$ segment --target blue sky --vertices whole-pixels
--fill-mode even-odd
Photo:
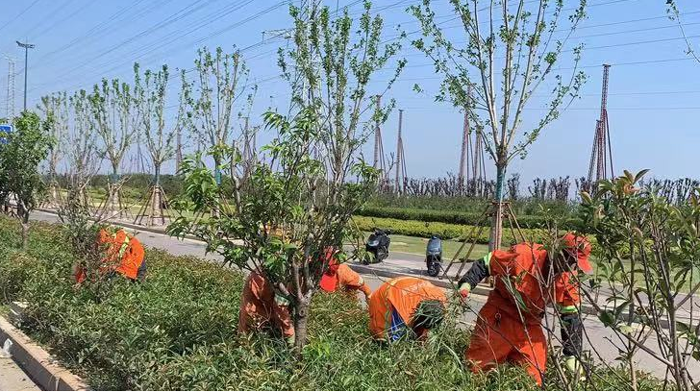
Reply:
[[[42,95],[55,91],[88,88],[103,77],[130,79],[134,60],[151,69],[167,62],[171,69],[192,67],[196,49],[201,45],[243,48],[256,45],[245,53],[251,72],[251,80],[260,82],[253,115],[259,115],[266,107],[283,105],[288,97],[285,83],[272,77],[278,75],[275,52],[278,47],[286,45],[283,38],[262,42],[263,32],[289,27],[286,3],[275,0],[0,0],[0,53],[16,57],[16,71],[23,70],[23,53],[14,41],[27,39],[37,47],[30,52],[29,83],[29,106],[35,106]],[[520,172],[525,183],[534,177],[581,176],[587,172],[595,121],[599,114],[602,63],[612,63],[610,86],[609,113],[616,169],[650,168],[656,177],[697,177],[700,103],[700,65],[685,54],[685,45],[677,25],[666,18],[665,0],[590,0],[587,19],[574,34],[575,41],[585,45],[581,62],[589,78],[581,95],[555,123],[546,128],[524,161],[516,159],[509,172]],[[404,110],[404,142],[408,173],[410,177],[438,176],[457,171],[462,115],[446,104],[436,103],[431,98],[439,83],[429,63],[406,42],[403,53],[410,65],[390,94]],[[395,36],[399,27],[410,32],[418,26],[403,9],[416,0],[376,0],[375,8],[384,8],[387,38]],[[692,0],[679,0],[684,22],[689,36],[700,36],[700,4]],[[383,127],[385,152],[395,150],[398,112]],[[533,100],[525,118],[525,126],[534,124],[541,115],[547,89],[545,85],[541,96]],[[0,59],[0,111],[4,115],[7,66],[5,59]],[[16,108],[21,108],[23,73],[16,77]],[[171,106],[176,103],[178,87],[174,77],[170,90]],[[438,17],[451,18],[448,8],[438,7]],[[417,82],[428,94],[417,95],[411,87]],[[443,25],[455,34],[458,30],[454,22]],[[361,11],[358,3],[350,8],[351,15]],[[357,1],[339,0],[340,7]],[[335,8],[337,0],[327,0],[326,4]],[[565,59],[560,66],[571,65]],[[365,149],[369,157],[372,146]],[[692,39],[697,46],[699,37]]]

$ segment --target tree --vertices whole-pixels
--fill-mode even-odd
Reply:
[[[39,168],[40,164],[48,155],[54,143],[49,133],[50,125],[48,121],[42,121],[36,113],[25,111],[13,121],[14,131],[8,133],[0,132],[0,137],[4,138],[6,142],[0,145],[0,192],[14,195],[16,199],[16,211],[15,215],[21,223],[23,248],[27,248],[29,225],[29,214],[34,210],[46,189]]]
[[[564,9],[564,1],[543,0],[525,1],[450,0],[449,4],[460,21],[465,42],[454,41],[444,33],[436,19],[432,0],[423,0],[421,4],[408,8],[420,24],[423,37],[413,40],[411,44],[434,63],[435,70],[444,77],[435,100],[450,103],[456,107],[466,111],[485,144],[486,149],[496,166],[496,181],[495,210],[490,242],[490,249],[501,247],[504,189],[508,164],[517,156],[524,158],[528,148],[538,137],[544,128],[559,117],[561,107],[567,98],[574,100],[586,76],[577,69],[581,47],[572,49],[574,66],[568,77],[558,74],[554,66],[558,63],[571,34],[585,15],[586,0],[577,0],[576,8]],[[546,112],[529,130],[523,131],[523,113],[531,104],[532,95],[544,82],[553,78],[555,85]],[[555,33],[562,30],[566,31],[562,39],[557,39]]]
[[[184,104],[188,111],[188,123],[199,144],[213,148],[222,148],[230,144],[232,125],[232,118],[234,107],[247,97],[250,103],[252,95],[247,94],[249,90],[247,84],[249,72],[239,51],[235,49],[234,53],[225,53],[219,46],[213,54],[205,47],[198,50],[198,58],[194,61],[197,74],[195,82],[190,84],[186,81],[185,74],[182,74],[184,89],[182,97],[187,100]],[[220,169],[221,163],[220,156],[213,155],[216,184],[221,186],[222,178]],[[196,97],[192,92],[195,86]]]
[[[624,345],[619,354],[629,363],[632,376],[632,387],[636,388],[633,365],[635,352],[643,350],[659,362],[667,371],[666,382],[671,382],[670,389],[687,390],[696,387],[688,370],[689,362],[700,359],[700,326],[693,316],[694,297],[700,288],[697,272],[700,267],[700,188],[694,190],[690,198],[678,205],[660,194],[659,190],[653,186],[639,187],[640,182],[648,169],[635,174],[626,171],[624,175],[612,181],[602,181],[593,197],[583,191],[581,213],[585,227],[594,235],[598,244],[597,264],[602,279],[598,286],[605,284],[605,292],[610,292],[606,309],[596,309],[603,324],[613,330]],[[642,327],[633,329],[632,322]],[[596,293],[586,294],[592,298]]]
[[[56,205],[60,199],[58,181],[57,183],[58,165],[64,151],[65,139],[68,133],[69,121],[69,102],[66,91],[54,94],[45,96],[41,98],[41,109],[44,114],[45,121],[49,126],[49,134],[56,144],[50,151],[47,162],[48,164],[48,182],[50,189],[50,202]]]
[[[294,23],[294,47],[289,51],[280,50],[280,64],[285,78],[291,82],[293,111],[287,116],[271,111],[264,115],[265,128],[277,131],[277,137],[263,149],[269,159],[253,162],[248,186],[242,192],[236,168],[240,160],[240,152],[229,146],[213,148],[210,153],[226,164],[218,167],[233,179],[233,187],[220,187],[200,157],[189,158],[183,163],[184,189],[180,207],[203,213],[217,207],[222,214],[195,220],[183,214],[169,228],[170,233],[180,236],[190,232],[207,242],[209,250],[223,254],[226,263],[248,270],[259,270],[271,282],[278,294],[287,298],[293,311],[296,334],[296,347],[299,351],[305,345],[310,303],[329,260],[324,256],[327,246],[334,246],[341,261],[346,257],[342,249],[343,239],[349,235],[349,220],[376,189],[379,173],[360,158],[359,148],[372,130],[376,119],[386,119],[387,108],[377,110],[378,101],[368,99],[368,87],[376,72],[386,66],[399,49],[399,43],[381,44],[382,18],[371,15],[371,3],[367,2],[357,27],[346,11],[333,21],[327,7],[310,6],[303,14],[298,7],[289,7]],[[293,64],[298,75],[291,75],[289,61]],[[348,181],[351,174],[358,176],[356,182]],[[240,239],[244,245],[236,245],[234,239]],[[322,67],[313,66],[316,58]],[[400,60],[398,70],[404,65]]]
[[[699,63],[700,63],[700,57],[694,48],[692,43],[690,39],[693,38],[688,35],[681,19],[681,13],[675,1],[673,0],[666,0],[667,11],[670,19],[677,23],[681,32],[686,45],[687,46],[686,53]]]
[[[70,182],[69,195],[68,199],[76,198],[84,209],[90,209],[87,190],[90,180],[99,169],[101,162],[94,123],[94,119],[89,95],[84,89],[73,94],[69,99],[69,109],[70,117],[68,121],[69,127],[65,142],[68,165],[68,173]]]
[[[103,79],[101,85],[95,85],[93,92],[90,96],[90,100],[95,129],[102,142],[102,152],[110,162],[111,170],[108,198],[100,215],[115,215],[122,217],[126,211],[122,203],[119,181],[121,165],[124,156],[131,145],[140,121],[139,114],[137,110],[137,97],[133,94],[132,87],[127,83],[114,79],[110,81]],[[135,64],[134,69],[138,74],[138,64]]]
[[[146,147],[150,155],[154,171],[154,178],[152,187],[148,192],[148,198],[136,218],[135,223],[145,218],[147,225],[160,224],[165,224],[165,217],[163,209],[164,192],[160,183],[161,170],[163,163],[173,158],[175,154],[175,138],[182,124],[183,108],[182,103],[174,126],[166,127],[165,114],[166,90],[169,79],[168,67],[164,65],[160,71],[156,72],[146,70],[141,83],[141,77],[138,73],[138,66],[135,67],[136,76],[135,91],[136,100],[141,121],[141,131],[144,136]]]

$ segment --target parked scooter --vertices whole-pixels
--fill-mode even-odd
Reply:
[[[440,237],[434,234],[428,242],[426,252],[426,259],[427,271],[429,276],[436,277],[439,273],[441,269],[442,255],[442,241]]]
[[[392,233],[388,230],[383,230],[375,228],[372,234],[371,233],[365,245],[366,254],[362,262],[366,265],[373,263],[379,263],[385,260],[389,254],[389,249],[390,241],[389,235]]]

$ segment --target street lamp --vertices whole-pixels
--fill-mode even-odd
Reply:
[[[27,109],[27,83],[28,63],[28,50],[34,48],[35,46],[34,44],[26,43],[21,43],[20,41],[16,41],[17,45],[25,49],[25,54],[24,85],[24,111],[28,110]]]

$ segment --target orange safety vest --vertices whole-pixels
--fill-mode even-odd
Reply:
[[[411,328],[412,318],[420,302],[427,300],[439,300],[446,304],[447,300],[444,290],[423,279],[411,277],[397,277],[386,282],[370,295],[368,307],[370,316],[370,331],[375,338],[384,339],[390,326],[392,309],[395,309],[407,325]]]
[[[287,299],[276,293],[271,284],[260,271],[256,270],[250,273],[246,280],[241,298],[241,303],[239,313],[239,322],[238,329],[239,333],[247,333],[261,329],[265,324],[270,324],[280,329],[282,333],[285,337],[290,337],[295,335],[294,326]]]
[[[487,303],[493,305],[517,319],[522,316],[527,323],[539,323],[551,298],[555,301],[561,311],[575,311],[575,307],[580,303],[579,287],[575,273],[569,272],[558,274],[555,278],[553,287],[544,287],[543,283],[546,278],[543,271],[548,261],[547,252],[541,244],[532,244],[523,243],[512,246],[508,251],[497,250],[492,253],[489,264],[490,274],[495,280],[495,288],[489,296]]]
[[[144,260],[145,252],[139,240],[134,237],[129,235],[122,229],[117,230],[115,233],[110,235],[106,229],[100,229],[98,243],[108,245],[105,256],[103,260],[104,267],[102,272],[115,271],[130,279],[135,280],[138,278],[138,272]],[[75,274],[76,282],[80,283],[85,280],[86,276],[84,270],[78,270]]]

